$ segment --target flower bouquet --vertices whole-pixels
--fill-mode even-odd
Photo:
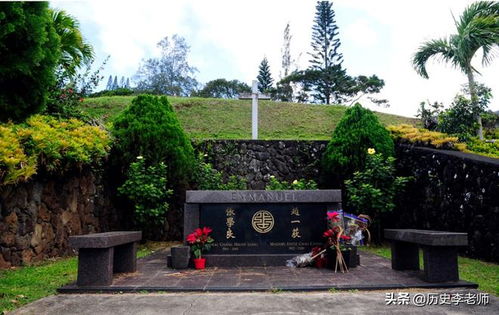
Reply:
[[[194,256],[193,262],[196,269],[205,269],[206,258],[202,258],[202,252],[211,249],[211,244],[215,240],[209,235],[212,231],[212,229],[208,227],[203,227],[202,229],[198,228],[192,233],[187,236],[186,240],[190,246],[192,252]]]
[[[342,253],[342,249],[346,249],[345,245],[346,241],[350,240],[349,236],[343,234],[344,230],[340,216],[339,212],[334,211],[334,212],[327,212],[328,225],[328,229],[322,234],[326,239],[326,247],[335,251],[336,252],[335,273],[339,268],[342,273],[344,272],[348,272],[348,267],[345,261]]]

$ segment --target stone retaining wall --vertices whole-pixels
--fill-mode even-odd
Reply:
[[[466,153],[405,146],[396,146],[397,168],[400,175],[414,176],[415,181],[410,184],[407,190],[400,198],[397,208],[389,220],[384,220],[384,226],[394,228],[416,228],[468,232],[470,245],[465,251],[468,256],[499,262],[499,160]],[[250,189],[263,189],[272,174],[281,180],[312,179],[321,182],[320,159],[326,148],[327,141],[276,141],[232,140],[210,140],[196,144],[197,149],[207,155],[206,159],[218,170],[223,171],[225,175],[237,175],[247,178]],[[320,188],[339,188],[329,186],[326,181]]]
[[[264,189],[269,180],[270,176],[274,175],[277,179],[291,181],[302,178],[318,180],[320,169],[320,160],[328,142],[326,141],[316,141],[272,140],[268,141],[258,140],[208,140],[195,144],[197,150],[207,155],[206,160],[212,164],[215,169],[223,172],[225,176],[233,175],[237,175],[245,178],[248,183],[248,189]]]
[[[401,196],[399,205],[389,220],[384,223],[386,227],[433,229],[468,232],[470,245],[465,252],[470,256],[499,262],[499,160],[459,152],[397,146],[397,166],[400,174],[414,176],[415,181],[410,184],[406,193]],[[32,262],[48,257],[64,255],[71,252],[67,245],[67,240],[70,235],[116,230],[129,225],[122,210],[119,215],[114,204],[114,195],[100,173],[87,169],[60,177],[40,175],[25,183],[0,187],[0,268]],[[313,179],[320,182],[320,160],[328,141],[298,141],[208,140],[194,144],[197,150],[206,154],[206,160],[226,175],[237,175],[247,178],[249,189],[263,189],[272,174],[280,180]],[[169,229],[168,239],[181,237],[182,212],[171,209],[168,214]],[[320,188],[339,188],[325,186]]]
[[[413,176],[415,180],[410,184],[399,205],[393,214],[395,226],[401,228],[416,228],[462,232],[468,232],[469,246],[465,251],[468,256],[499,262],[499,159],[495,159],[467,153],[406,146],[400,145],[396,150],[398,168],[400,174]]]
[[[44,258],[65,255],[72,252],[67,243],[69,235],[85,234],[93,232],[107,231],[119,226],[118,217],[103,183],[101,175],[87,169],[82,171],[62,176],[37,176],[25,183],[0,187],[0,269],[42,260]]]

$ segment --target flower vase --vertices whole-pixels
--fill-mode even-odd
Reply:
[[[205,269],[206,261],[206,259],[204,258],[194,258],[193,260],[195,269]]]

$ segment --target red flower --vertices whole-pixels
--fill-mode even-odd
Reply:
[[[330,229],[326,231],[325,231],[323,235],[323,237],[332,237],[334,235],[334,231]]]
[[[327,215],[328,220],[331,220],[333,222],[338,222],[339,220],[339,213],[335,211],[333,212],[328,212]]]
[[[199,228],[197,228],[194,233],[195,233],[196,236],[201,237],[203,235],[203,231]]]
[[[196,234],[194,233],[192,233],[188,235],[186,240],[187,240],[188,243],[192,244],[196,242],[197,238]]]
[[[348,240],[352,239],[351,238],[350,236],[346,235],[341,235],[341,239]]]
[[[204,235],[207,235],[212,232],[212,229],[208,227],[203,227],[202,231]]]

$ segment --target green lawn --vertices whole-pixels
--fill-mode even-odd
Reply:
[[[200,98],[189,98],[169,97],[185,130],[192,138],[201,139],[251,139],[251,100],[235,100]],[[325,140],[330,139],[332,132],[348,107],[336,105],[332,106],[265,101],[259,101],[259,129],[260,139],[302,139]],[[132,102],[133,96],[114,96],[112,97],[88,98],[83,102],[82,109],[91,116],[97,118],[102,118],[104,122],[108,122]],[[411,118],[381,113],[376,113],[382,123],[386,125],[404,123],[413,125],[417,124],[418,120]]]
[[[494,263],[490,263],[474,259],[463,257],[458,257],[459,273],[460,279],[476,283],[478,284],[480,290],[499,296],[499,265]],[[361,249],[386,258],[391,258],[391,252],[389,246],[383,246],[375,247],[364,247]],[[423,256],[420,252],[420,268],[423,269]]]
[[[75,281],[77,273],[77,257],[67,257],[65,258],[51,259],[47,260],[42,263],[30,266],[26,266],[7,270],[0,270],[0,314],[19,307],[33,301],[56,293],[56,289],[68,283]],[[171,246],[171,243],[161,243],[149,242],[144,245],[141,245],[137,256],[140,258],[148,255],[160,248]]]

